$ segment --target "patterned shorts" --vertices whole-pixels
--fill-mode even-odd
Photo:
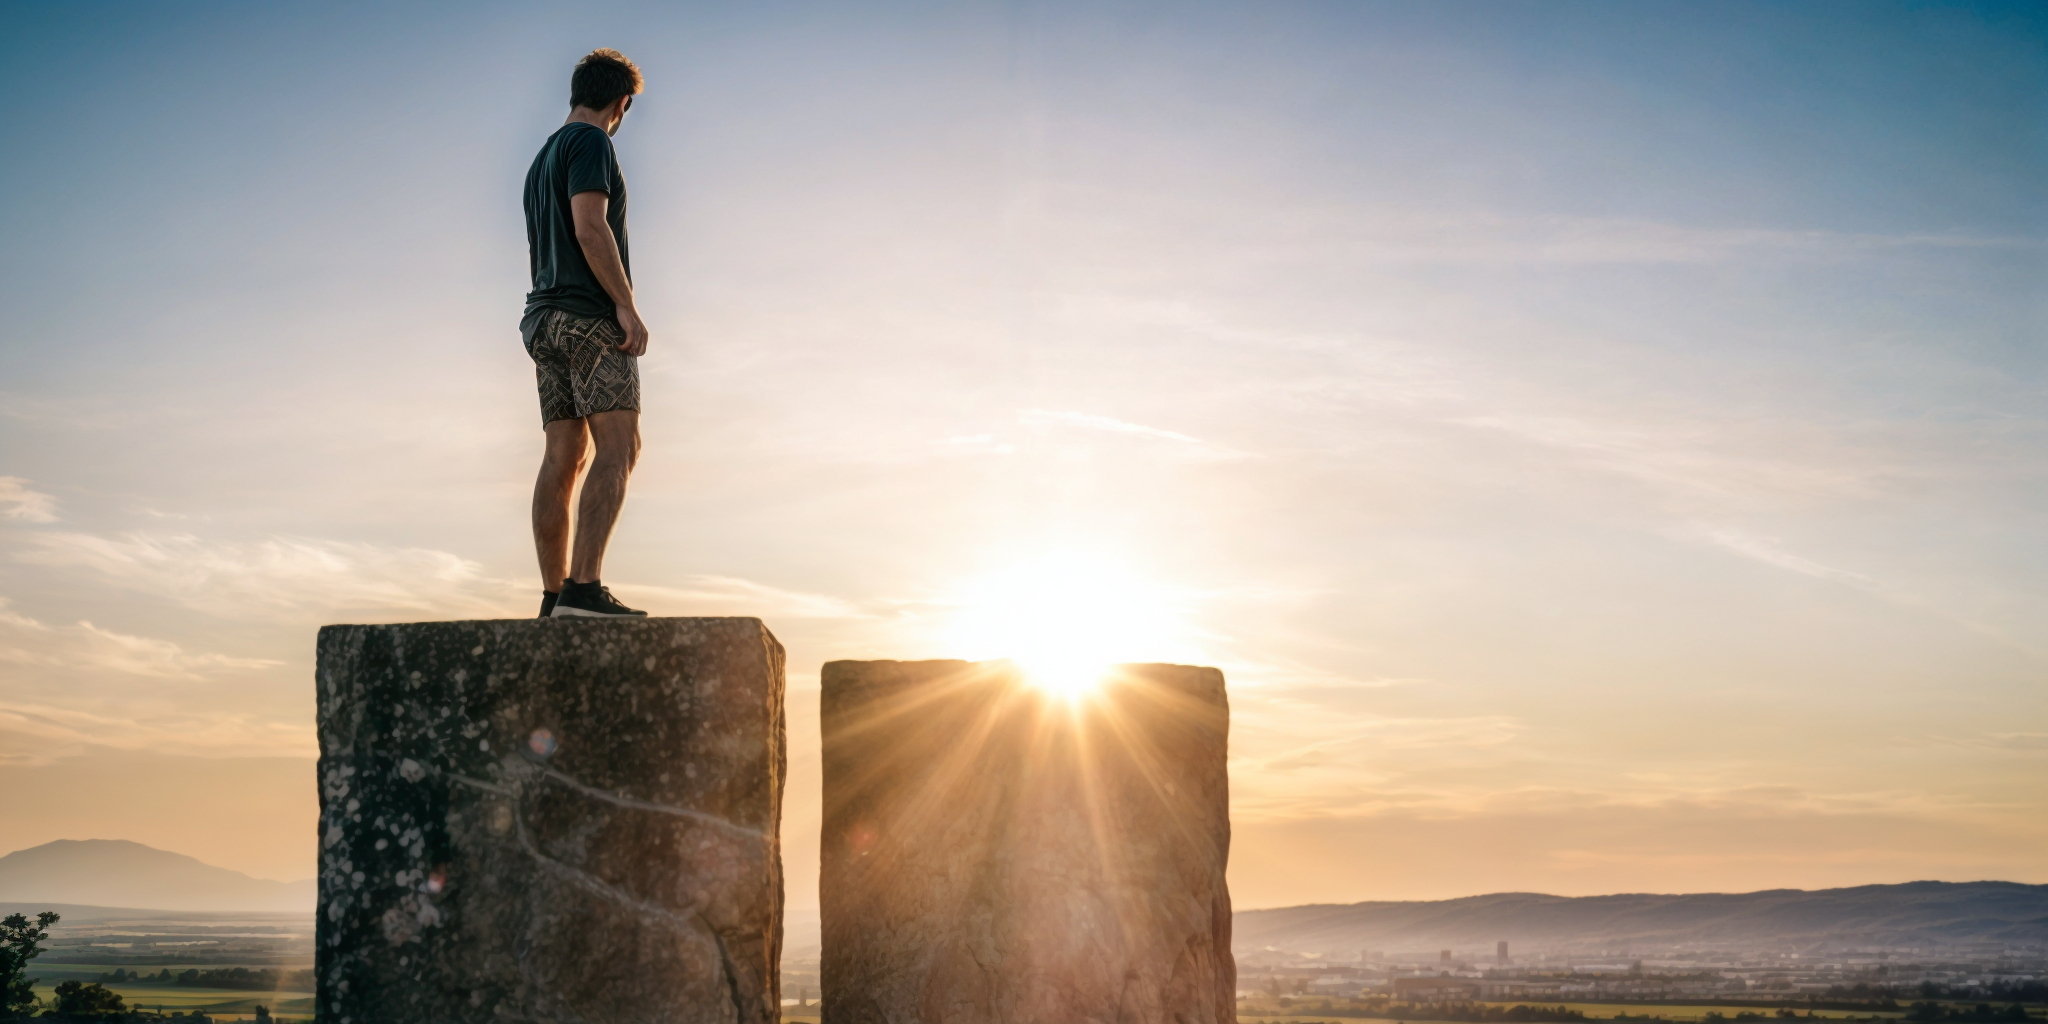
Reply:
[[[543,422],[584,417],[594,413],[640,409],[640,386],[636,359],[618,350],[623,337],[622,328],[611,318],[578,319],[558,310],[546,310],[526,341],[528,352],[535,365]]]

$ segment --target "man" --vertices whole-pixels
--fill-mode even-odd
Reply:
[[[532,282],[521,327],[525,347],[535,363],[545,432],[545,453],[533,496],[532,524],[543,585],[541,617],[646,615],[617,602],[599,580],[603,558],[640,448],[638,359],[650,339],[635,303],[629,268],[625,185],[611,140],[644,84],[639,68],[617,51],[602,47],[582,58],[572,73],[569,117],[540,149],[523,188]],[[572,526],[570,506],[577,478],[587,468],[580,500]]]

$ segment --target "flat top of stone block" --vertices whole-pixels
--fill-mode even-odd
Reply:
[[[460,620],[426,620],[414,622],[382,623],[337,623],[326,625],[322,629],[379,628],[399,628],[424,626],[529,623],[537,627],[556,628],[620,627],[631,628],[689,623],[712,625],[751,625],[767,631],[765,620],[750,616],[648,616],[607,618],[579,617],[541,619],[528,617]]]
[[[948,665],[969,666],[990,670],[1005,667],[1022,670],[1019,665],[1009,659],[993,659],[982,661],[973,661],[962,659],[842,659],[826,662],[826,666],[859,666],[876,665],[933,666]],[[1172,669],[1196,671],[1221,671],[1212,667],[1168,663],[1130,662],[1108,664],[1103,667],[1105,672],[1136,669]]]
[[[844,688],[921,686],[942,680],[979,683],[1032,689],[1027,670],[1009,658],[976,662],[954,659],[909,660],[877,660],[840,660],[828,662],[822,667],[821,680],[827,691]],[[1158,663],[1123,663],[1103,666],[1100,683],[1104,690],[1135,683],[1207,694],[1213,699],[1222,700],[1226,685],[1222,672],[1214,667]]]

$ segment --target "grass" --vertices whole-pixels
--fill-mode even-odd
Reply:
[[[254,992],[246,990],[167,985],[138,985],[116,984],[107,987],[124,999],[131,1010],[163,1008],[165,1012],[201,1010],[218,1019],[224,1013],[229,1020],[238,1015],[253,1018],[255,1006],[266,1005],[279,1021],[294,1018],[310,1018],[313,1013],[313,993],[300,991]],[[54,980],[35,986],[35,994],[49,1005],[54,1003]]]
[[[1613,1017],[1619,1014],[1662,1017],[1671,1020],[1702,1020],[1708,1012],[1717,1012],[1732,1021],[1737,1013],[1746,1012],[1760,1013],[1775,1021],[1776,1008],[1763,1005],[1752,1007],[1681,1005],[1583,1003],[1567,1002],[1559,1004],[1592,1017]],[[1857,1010],[1822,1010],[1811,1011],[1816,1017],[1831,1019],[1847,1018],[1864,1019],[1873,1017],[1886,1018],[1901,1018],[1905,1011]],[[1515,1004],[1506,1002],[1492,1002],[1486,1005],[1510,1006]],[[1800,1017],[1805,1018],[1807,1011],[1801,1006]]]
[[[1241,1021],[1251,1021],[1274,1022],[1278,1024],[1316,1024],[1323,1021],[1329,1024],[1374,1024],[1383,1020],[1379,1018],[1339,1018],[1313,1014],[1297,1015],[1284,1013],[1270,1014],[1240,1011],[1237,1018]],[[1395,1018],[1384,1018],[1384,1024],[1395,1024]],[[1443,1024],[1443,1022],[1428,1022],[1428,1024]]]
[[[1258,1021],[1273,1024],[1380,1024],[1411,1024],[1401,1017],[1376,1018],[1334,1017],[1318,1013],[1260,1012],[1240,1010],[1238,1016],[1241,1021]],[[1660,1012],[1646,1015],[1660,1017],[1675,1024],[1700,1021],[1704,1014],[1692,1013],[1682,1015]],[[1598,1018],[1590,1011],[1594,1009],[1606,1010],[1612,1008],[1583,1004],[1563,1004],[1587,1013],[1589,1020],[1611,1019],[1612,1013]],[[1620,1010],[1634,1016],[1645,1016],[1645,1009],[1635,1007],[1627,1007]],[[1861,1014],[1861,1016],[1898,1017],[1898,1013]],[[1831,1014],[1823,1011],[1821,1017],[1858,1015],[1846,1013]],[[1457,1024],[1455,1022],[1441,1022],[1429,1021],[1412,1024]],[[1690,1011],[1698,1011],[1699,1007],[1684,1007]]]

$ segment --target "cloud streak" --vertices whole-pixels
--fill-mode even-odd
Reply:
[[[129,701],[115,714],[112,709],[38,701],[0,700],[0,765],[40,765],[97,748],[211,756],[272,756],[311,757],[318,753],[313,726],[267,719],[259,715],[235,712],[200,712],[168,702],[150,702],[139,708]]]
[[[1111,417],[1075,411],[1059,411],[1040,409],[1030,409],[1019,413],[1019,422],[1026,426],[1047,426],[1077,429],[1172,443],[1213,458],[1232,459],[1251,457],[1250,453],[1215,444],[1184,433],[1116,419]]]
[[[744,579],[710,575],[689,576],[687,585],[680,587],[622,583],[616,586],[621,594],[661,602],[675,614],[688,614],[692,608],[699,614],[744,614],[769,619],[782,618],[814,620],[870,619],[878,616],[856,603],[827,595],[786,590]]]
[[[0,517],[31,523],[49,523],[58,521],[55,499],[51,495],[31,490],[26,479],[12,476],[0,476]]]
[[[0,696],[0,764],[37,764],[94,746],[206,753],[305,753],[311,727],[247,709],[213,710],[193,696],[210,684],[264,685],[268,671],[282,666],[281,661],[192,650],[171,641],[122,633],[84,621],[69,625],[50,625],[14,611],[0,598],[0,667],[5,667],[10,684]]]
[[[110,585],[155,596],[210,614],[225,616],[296,617],[341,609],[370,609],[443,614],[502,613],[519,593],[511,583],[486,577],[477,563],[450,553],[431,549],[282,536],[251,542],[215,541],[192,535],[133,532],[110,537],[78,532],[40,532],[27,537],[13,555],[19,563],[87,570]]]

